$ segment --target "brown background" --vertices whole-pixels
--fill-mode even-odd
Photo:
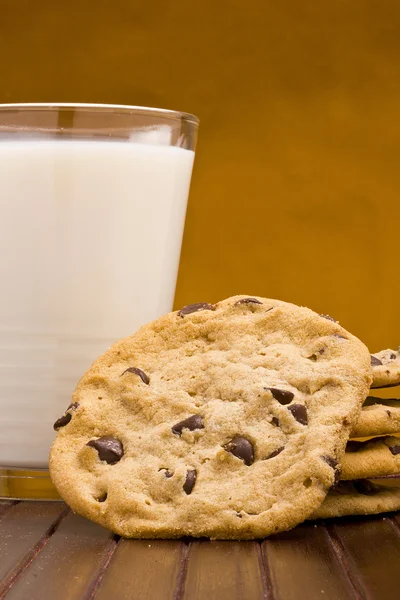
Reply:
[[[40,2],[3,0],[0,9],[0,102],[49,101],[141,104],[190,111],[202,119],[176,298],[177,305],[204,300],[214,301],[235,293],[260,294],[306,304],[320,312],[329,313],[366,340],[372,350],[400,344],[399,298],[400,286],[398,224],[400,216],[399,196],[400,96],[400,4],[394,0],[248,1],[239,0],[155,1]]]

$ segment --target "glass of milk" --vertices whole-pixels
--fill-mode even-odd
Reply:
[[[95,358],[115,341],[134,332],[143,324],[172,309],[199,120],[192,115],[173,111],[131,106],[71,104],[0,105],[0,485],[0,498],[56,498],[47,471],[49,449],[54,438],[53,423],[65,410],[78,380]]]

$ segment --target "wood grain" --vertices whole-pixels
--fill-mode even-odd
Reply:
[[[7,600],[107,600],[112,597],[121,600],[309,600],[395,600],[399,599],[400,529],[400,514],[377,517],[335,519],[318,523],[317,527],[310,523],[302,525],[289,532],[270,537],[261,544],[257,542],[138,540],[120,540],[101,527],[67,511],[65,505],[55,502],[21,502],[17,503],[0,503],[0,599],[6,596]]]
[[[0,501],[0,518],[13,506],[17,503],[16,502],[10,501]]]
[[[191,545],[186,579],[183,596],[183,600],[251,600],[263,600],[264,596],[256,542],[196,541]]]
[[[329,536],[324,526],[304,525],[298,527],[291,531],[271,537],[263,543],[263,555],[265,560],[270,587],[269,596],[275,600],[298,600],[306,590],[307,598],[321,598],[325,600],[339,600],[357,598],[353,587],[348,578],[331,545]]]
[[[66,509],[64,504],[57,503],[37,502],[33,503],[21,502],[9,508],[0,521],[0,596],[1,598],[18,575],[34,557],[41,547],[47,541],[49,534],[64,513]]]
[[[161,540],[121,540],[105,574],[95,597],[96,600],[108,600],[113,597],[119,600],[139,600],[143,599],[168,600],[173,598],[179,570],[183,544],[177,541]]]
[[[42,600],[46,598],[54,600],[83,600],[92,596],[98,579],[111,554],[115,550],[116,542],[110,532],[91,522],[77,515],[70,514],[62,521],[60,526],[31,564],[23,573],[13,586],[7,596],[7,600]]]
[[[348,565],[350,576],[357,577],[362,586],[362,593],[364,600],[398,600],[400,596],[399,577],[400,553],[400,540],[399,531],[394,527],[389,518],[381,517],[335,520],[334,524],[328,526],[329,533],[341,544],[344,551],[347,555]]]

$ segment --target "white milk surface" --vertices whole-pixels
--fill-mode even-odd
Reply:
[[[77,381],[97,356],[118,338],[131,334],[142,324],[170,310],[172,306],[194,153],[180,148],[123,142],[50,140],[46,141],[0,141],[0,465],[13,467],[47,467],[49,448],[54,438],[53,423],[65,411]]]

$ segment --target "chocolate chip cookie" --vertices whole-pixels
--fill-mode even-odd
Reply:
[[[364,515],[384,513],[400,509],[400,487],[397,480],[386,478],[379,480],[373,480],[363,479],[351,481],[340,481],[337,487],[329,493],[319,508],[311,515],[310,519],[316,519],[336,517],[351,515]]]
[[[395,436],[385,436],[383,437],[375,438],[365,441],[360,441],[350,440],[347,445],[345,454],[342,460],[342,473],[341,478],[345,480],[368,478],[400,473],[400,438]]]
[[[400,399],[396,398],[390,398],[386,399],[370,396],[365,401],[359,418],[351,433],[351,438],[364,437],[369,437],[386,435],[400,432]]]
[[[327,492],[340,477],[339,463],[349,434],[358,417],[372,380],[369,352],[364,345],[335,322],[308,309],[284,302],[257,297],[236,296],[215,304],[201,303],[187,306],[144,326],[134,335],[118,342],[96,361],[78,384],[71,406],[56,424],[58,434],[51,452],[51,476],[60,494],[75,511],[126,537],[170,538],[185,535],[232,539],[257,538],[291,528],[311,514],[322,502]]]
[[[372,388],[386,388],[400,385],[400,349],[396,350],[387,349],[371,355],[371,361],[373,376],[373,381]]]

